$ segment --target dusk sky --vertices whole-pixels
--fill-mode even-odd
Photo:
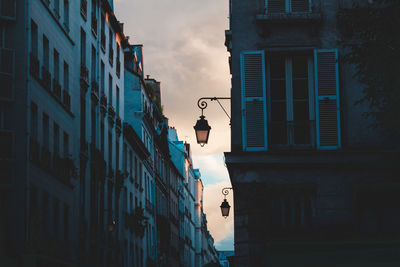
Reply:
[[[207,216],[209,229],[215,240],[216,248],[220,250],[233,250],[233,213],[225,220],[221,215],[219,207],[223,199],[221,192],[222,188],[230,185],[228,173],[224,165],[223,152],[230,150],[230,133],[229,120],[216,102],[209,103],[204,115],[212,128],[210,135],[209,144],[202,148],[196,144],[193,126],[200,115],[200,111],[197,106],[197,101],[200,97],[211,96],[230,96],[230,78],[228,62],[228,54],[224,45],[224,32],[228,27],[228,0],[147,0],[143,1],[135,0],[115,0],[114,5],[116,16],[124,25],[124,33],[130,37],[130,44],[143,44],[144,54],[144,74],[161,81],[161,92],[165,115],[169,118],[169,125],[177,128],[179,138],[192,144],[194,167],[200,169],[202,181],[205,186],[204,193],[204,210]],[[229,112],[229,100],[221,102]],[[233,207],[232,191],[227,198],[229,202]]]

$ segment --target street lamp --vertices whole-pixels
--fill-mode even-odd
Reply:
[[[194,127],[196,135],[197,143],[201,145],[202,148],[205,144],[207,144],[211,127],[209,125],[207,120],[205,120],[205,116],[203,115],[202,114]]]
[[[223,188],[222,191],[223,196],[224,194],[224,199],[220,206],[222,215],[225,219],[229,216],[230,207],[231,207],[226,199],[226,195],[230,194],[229,193],[229,190],[233,190],[233,188]]]
[[[113,219],[112,218],[108,225],[108,230],[110,233],[114,231],[116,225],[116,221]]]
[[[211,129],[211,128],[208,123],[208,122],[203,114],[204,109],[207,108],[208,104],[207,104],[206,100],[215,101],[217,101],[225,113],[228,117],[230,119],[229,115],[219,101],[219,100],[223,99],[224,100],[231,99],[228,97],[203,97],[198,100],[197,104],[198,106],[201,110],[201,114],[200,119],[199,119],[194,127],[196,135],[197,143],[201,145],[202,147],[206,144],[208,143],[209,134]]]

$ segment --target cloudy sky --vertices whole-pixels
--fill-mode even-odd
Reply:
[[[230,79],[228,63],[228,54],[224,45],[224,32],[228,27],[228,0],[114,0],[115,13],[118,19],[124,23],[125,34],[130,37],[131,44],[144,44],[144,73],[160,81],[161,85],[162,103],[165,115],[169,118],[169,124],[177,128],[180,139],[191,143],[194,162],[194,167],[200,169],[204,188],[204,209],[207,215],[209,229],[215,240],[217,249],[222,250],[233,250],[233,214],[226,219],[222,218],[219,207],[223,198],[221,192],[222,187],[230,186],[229,176],[224,165],[223,152],[229,151],[230,135],[229,120],[220,108],[216,102],[210,102],[205,112],[211,128],[209,144],[202,148],[196,143],[193,127],[200,114],[197,104],[198,98],[208,96],[230,96]],[[225,101],[221,103],[229,110],[229,102]],[[232,192],[227,200],[232,204]]]

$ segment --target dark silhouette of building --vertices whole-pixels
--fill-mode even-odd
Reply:
[[[344,52],[340,47],[342,38],[337,28],[337,11],[352,1],[324,0],[230,0],[230,28],[226,32],[226,45],[230,55],[229,61],[232,78],[232,127],[231,152],[224,153],[234,191],[235,211],[235,266],[380,266],[384,263],[394,267],[400,264],[399,250],[400,198],[398,140],[386,136],[380,130],[369,127],[372,120],[361,115],[368,109],[368,105],[354,105],[362,96],[362,86],[353,76],[356,70],[353,66],[342,62],[341,57]]]

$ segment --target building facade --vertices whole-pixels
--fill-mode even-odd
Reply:
[[[169,149],[168,132],[168,120],[162,113],[160,83],[153,79],[145,79],[143,69],[143,46],[129,43],[123,31],[123,24],[118,21],[114,13],[113,0],[20,0],[22,1],[0,1],[0,145],[0,209],[3,215],[0,219],[0,266],[179,266],[179,257],[185,253],[179,249],[179,234],[182,228],[192,230],[190,244],[194,244],[194,229],[179,223],[180,192],[188,194],[189,190],[183,181],[189,179],[183,165],[174,165]],[[193,245],[186,250],[193,251],[193,258],[187,253],[187,266],[194,266],[194,249]],[[193,213],[194,201],[184,204]]]
[[[250,0],[246,1],[230,0],[230,29],[226,31],[226,45],[230,55],[230,66],[232,77],[232,127],[231,152],[224,153],[234,192],[235,210],[235,266],[292,266],[300,263],[305,266],[380,266],[384,262],[391,266],[399,264],[397,237],[400,231],[395,226],[400,220],[397,202],[400,190],[398,180],[398,141],[383,137],[378,129],[369,128],[372,120],[361,116],[369,107],[365,105],[354,105],[362,96],[362,86],[352,77],[356,70],[353,66],[343,63],[342,56],[345,51],[339,46],[343,39],[337,28],[337,13],[339,9],[351,7],[351,1],[322,0]],[[367,256],[379,252],[381,256],[373,258]]]

